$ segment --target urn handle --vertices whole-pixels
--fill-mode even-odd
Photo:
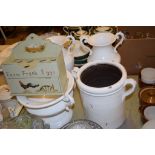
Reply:
[[[70,108],[74,105],[75,101],[73,97],[68,94],[66,95],[65,96],[63,100],[66,104],[65,110],[68,111],[69,111]]]
[[[71,35],[69,35],[65,38],[72,41],[69,47],[68,48],[68,53],[71,53],[71,49],[74,45],[76,43],[75,38]]]
[[[117,52],[116,50],[118,47],[119,46],[122,44],[125,38],[124,34],[121,32],[117,32],[116,35],[116,39],[121,39],[119,41],[114,48],[114,51]]]
[[[93,52],[88,46],[84,45],[84,43],[88,43],[88,36],[84,35],[80,37],[80,43],[83,48],[86,49],[90,52],[89,55],[92,55]]]
[[[74,67],[71,73],[74,78],[77,79],[77,74],[79,70],[79,68],[78,67]]]
[[[124,91],[123,99],[124,101],[125,97],[129,96],[131,94],[135,91],[136,85],[136,81],[135,80],[130,78],[131,79],[127,79],[124,84],[124,90],[127,85],[131,85],[131,87],[127,90]]]

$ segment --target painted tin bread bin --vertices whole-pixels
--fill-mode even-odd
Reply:
[[[12,49],[12,53],[11,54],[2,64],[2,68],[8,84],[11,89],[12,96],[13,95],[38,96],[42,95],[47,96],[56,96],[63,95],[66,90],[67,86],[67,76],[63,55],[61,49],[62,48],[58,45],[54,44],[48,40],[45,40],[38,36],[34,34],[30,34],[25,40],[20,42]]]

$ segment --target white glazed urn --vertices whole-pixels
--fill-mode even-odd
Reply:
[[[118,128],[122,125],[125,120],[125,113],[124,104],[125,98],[131,94],[135,91],[136,83],[137,82],[133,79],[127,79],[127,73],[124,67],[119,63],[100,60],[95,60],[97,61],[90,62],[86,64],[80,68],[75,67],[72,73],[76,80],[77,85],[80,91],[80,93],[84,109],[85,116],[85,120],[86,119],[96,122],[104,128]],[[87,71],[89,72],[91,71],[90,67],[100,65],[108,65],[112,66],[116,68],[121,72],[121,76],[119,80],[113,84],[103,87],[96,87],[88,85],[82,81],[83,72]],[[102,77],[99,72],[98,77],[93,77],[91,81],[91,83],[102,78]],[[90,81],[90,77],[94,76],[93,75],[87,74],[87,76],[85,76],[87,82]],[[127,90],[126,89],[127,84],[132,86]],[[116,77],[116,73],[111,73],[113,74],[112,76]],[[99,67],[95,69],[99,71],[99,69]],[[90,73],[95,75],[94,70],[93,73]],[[103,71],[101,70],[100,70],[101,73]]]
[[[88,57],[88,62],[94,61],[97,60],[102,60],[107,61],[116,62],[120,63],[121,59],[121,58],[118,52],[117,53],[117,49],[123,42],[124,38],[125,38],[123,33],[121,32],[119,32],[114,35],[113,33],[108,32],[104,32],[102,33],[97,33],[93,35],[89,36],[82,36],[80,39],[82,45],[85,46],[84,43],[87,43],[94,47],[91,48],[93,49],[90,49],[92,54]],[[118,43],[113,47],[112,44],[119,39]]]

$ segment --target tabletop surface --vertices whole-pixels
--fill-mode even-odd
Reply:
[[[124,104],[125,104],[125,110],[126,120],[122,126],[121,125],[120,129],[138,129],[142,127],[142,123],[140,118],[139,107],[138,93],[139,89],[138,84],[135,91],[132,95],[131,95],[127,97]],[[77,87],[74,89],[74,93],[75,105],[73,111],[74,111],[72,120],[83,119],[84,119],[84,112],[80,96],[79,90]],[[6,83],[6,81],[4,76],[2,72],[0,72],[0,85],[2,85]],[[7,47],[9,46],[7,45],[0,45],[0,52]],[[138,81],[138,76],[136,75],[132,75],[134,76],[129,76],[127,77],[132,78]]]

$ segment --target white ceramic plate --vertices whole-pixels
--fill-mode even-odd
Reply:
[[[142,68],[141,74],[141,78],[144,83],[146,83],[151,84],[155,82],[155,68],[144,68],[143,70]]]

